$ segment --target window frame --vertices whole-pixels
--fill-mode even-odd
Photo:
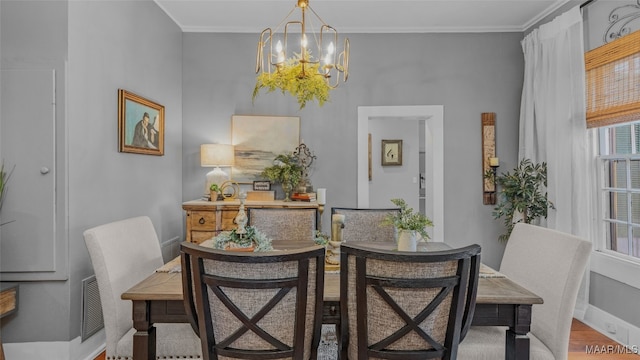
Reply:
[[[606,187],[607,179],[606,161],[624,159],[628,162],[632,160],[640,160],[640,154],[625,154],[601,155],[599,150],[595,155],[597,167],[596,195],[597,210],[595,215],[596,229],[596,235],[590,265],[592,271],[638,289],[640,289],[640,279],[637,275],[640,270],[640,259],[629,255],[612,250],[607,248],[607,240],[610,235],[606,234],[610,231],[610,221],[604,219],[610,219],[605,215],[609,212],[610,202],[608,195],[609,191],[621,189],[617,188]],[[605,128],[598,128],[597,139],[600,148],[607,146],[610,139],[604,135]],[[630,190],[632,185],[627,171],[627,177],[625,193],[631,194]],[[628,220],[629,223],[635,224],[630,213]]]

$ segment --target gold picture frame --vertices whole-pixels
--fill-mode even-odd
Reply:
[[[120,152],[162,156],[164,155],[164,106],[125,90],[119,88],[118,93],[118,114],[119,148]]]
[[[402,146],[403,140],[382,140],[381,149],[381,166],[402,166]]]

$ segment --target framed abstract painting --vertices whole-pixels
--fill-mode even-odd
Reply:
[[[292,153],[300,143],[300,117],[274,116],[232,115],[232,141],[235,153],[235,163],[232,169],[231,177],[236,183],[251,184],[256,180],[261,180],[260,175],[264,168],[271,166],[276,156],[283,153]]]

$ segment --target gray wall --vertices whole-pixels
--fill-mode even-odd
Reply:
[[[4,1],[0,1],[0,49],[2,69],[54,69],[56,74],[56,104],[64,104],[66,100],[64,79],[67,75],[65,65],[68,41],[67,36],[68,8],[66,1]],[[24,282],[20,284],[19,313],[2,319],[2,342],[49,340],[70,340],[69,318],[71,310],[68,280],[46,281]],[[56,211],[61,214],[56,221],[57,233],[42,241],[55,241],[58,245],[56,251],[67,258],[66,218],[64,214],[66,203],[66,190],[62,186],[56,194]],[[56,163],[62,170],[53,172],[59,185],[67,182],[64,167],[66,163],[64,137],[60,136],[57,143]],[[65,106],[57,106],[55,129],[60,134],[65,134]],[[68,278],[68,261],[58,267],[64,269],[61,279]],[[8,163],[20,166],[20,159],[4,159]],[[2,121],[24,121],[27,119],[2,119]],[[31,201],[38,202],[39,199],[20,199],[20,201]],[[46,318],[49,322],[43,323],[42,318]],[[27,121],[24,126],[30,126]]]
[[[203,143],[216,142],[229,143],[231,138],[231,114],[301,116],[301,136],[318,157],[312,181],[315,186],[327,188],[327,209],[333,206],[356,207],[356,140],[358,106],[403,105],[444,105],[444,173],[445,231],[447,240],[454,246],[478,243],[483,246],[483,261],[497,267],[502,256],[504,245],[496,239],[503,230],[502,222],[492,219],[492,206],[482,205],[481,133],[481,112],[497,112],[497,153],[501,160],[501,170],[513,169],[517,161],[518,121],[523,72],[523,57],[520,45],[522,33],[452,34],[350,34],[351,54],[349,81],[332,92],[331,101],[320,107],[311,102],[301,111],[292,97],[278,93],[261,93],[252,105],[251,96],[255,81],[254,67],[257,36],[253,34],[221,34],[185,33],[183,45],[183,106],[183,152],[183,201],[199,198],[206,169],[199,166],[199,146]],[[322,223],[329,222],[327,210]]]
[[[56,79],[63,94],[68,97],[58,105],[66,110],[66,114],[57,119],[64,125],[57,137],[62,146],[61,158],[69,160],[57,172],[65,174],[66,180],[56,189],[68,198],[67,212],[57,214],[65,221],[64,228],[68,233],[69,280],[56,282],[22,283],[18,314],[3,321],[2,332],[3,342],[68,341],[80,336],[81,304],[81,281],[94,273],[81,232],[90,227],[131,216],[146,215],[151,217],[161,243],[174,239],[173,249],[167,248],[174,255],[178,240],[182,240],[183,226],[181,203],[182,197],[182,32],[153,1],[29,1],[11,2],[2,0],[2,66],[8,58],[14,64],[45,62],[56,66],[68,59],[67,74]],[[117,88],[129,90],[165,106],[165,155],[161,157],[118,152],[117,117]],[[5,22],[9,19],[17,19],[35,35],[6,31]],[[50,45],[50,38],[55,35],[62,38]]]

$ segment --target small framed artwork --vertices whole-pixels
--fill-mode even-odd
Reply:
[[[381,166],[397,166],[402,165],[402,140],[382,140],[381,153]]]
[[[164,106],[122,89],[118,89],[118,118],[119,140],[119,151],[123,152],[161,156],[164,155]]]
[[[270,191],[271,189],[271,182],[269,181],[253,181],[253,190],[256,191]]]

